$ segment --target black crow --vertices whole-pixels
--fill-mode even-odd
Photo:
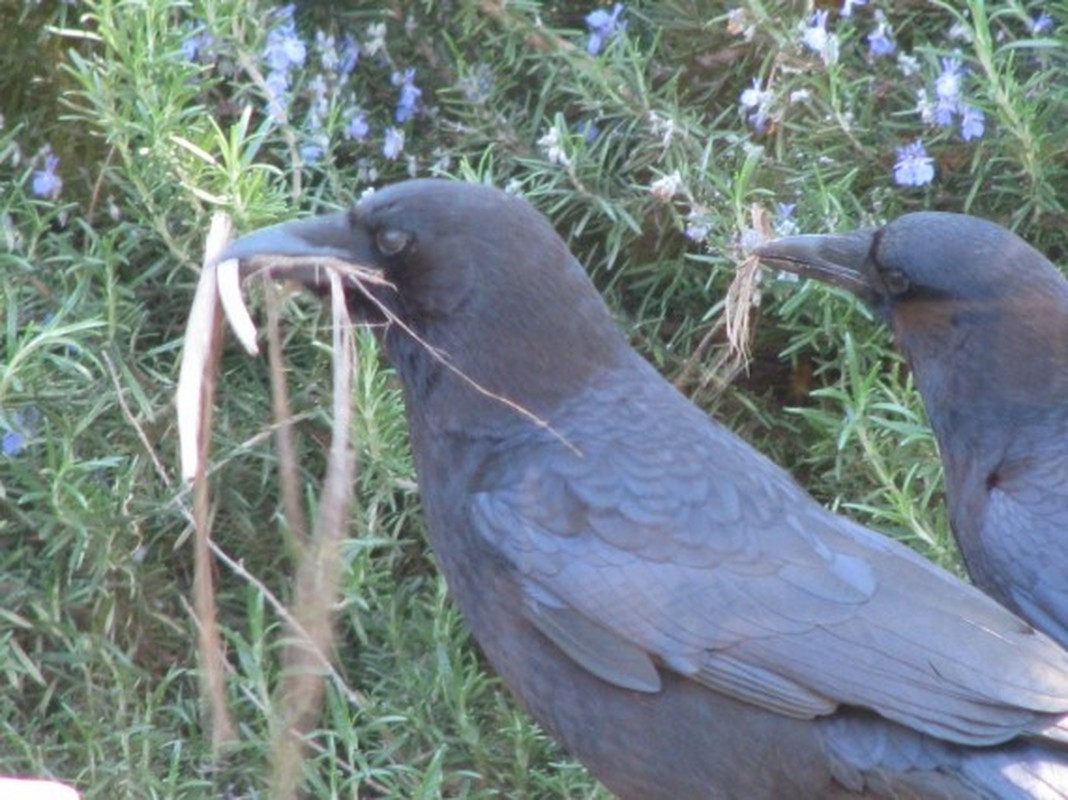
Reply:
[[[492,666],[540,723],[617,795],[626,798],[993,798],[1068,797],[1068,654],[994,601],[901,545],[820,507],[782,470],[683,397],[630,347],[586,273],[545,218],[522,199],[482,185],[418,179],[376,191],[351,210],[259,230],[232,243],[222,256],[240,259],[245,270],[284,259],[280,272],[324,292],[321,264],[345,262],[378,271],[386,284],[347,283],[348,304],[366,320],[388,319],[380,334],[403,387],[421,499],[433,550],[461,612]]]

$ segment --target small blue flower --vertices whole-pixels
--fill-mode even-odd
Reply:
[[[354,108],[349,111],[349,118],[344,130],[344,134],[347,138],[355,140],[362,141],[366,139],[370,132],[370,127],[366,116],[366,112],[358,108]]]
[[[981,137],[985,131],[985,117],[982,111],[966,103],[962,96],[962,84],[966,71],[957,57],[941,58],[941,71],[935,81],[936,100],[933,105],[926,99],[926,92],[921,89],[919,108],[923,121],[945,128],[951,127],[959,116],[961,137],[966,141]]]
[[[4,455],[11,457],[18,455],[25,447],[26,443],[26,437],[22,432],[15,430],[9,430],[4,433],[0,444],[0,448]]]
[[[0,438],[0,452],[9,457],[15,457],[26,448],[29,439],[35,435],[40,419],[40,412],[35,406],[27,406],[15,412],[11,424]]]
[[[958,103],[939,97],[932,111],[932,119],[937,126],[945,128],[952,126],[954,117],[958,110]]]
[[[405,136],[403,131],[393,127],[388,127],[385,132],[385,136],[382,151],[383,155],[390,160],[395,160],[403,151],[405,144]]]
[[[297,31],[294,16],[295,7],[291,4],[278,9],[277,14],[278,23],[269,31],[264,52],[264,57],[269,67],[276,71],[286,71],[294,67],[303,66],[306,58],[306,48]]]
[[[766,129],[774,96],[771,91],[760,88],[760,77],[754,77],[752,86],[741,93],[739,102],[743,112],[748,110],[747,121],[759,134]]]
[[[1052,16],[1046,12],[1041,12],[1036,16],[1031,16],[1029,26],[1032,34],[1040,34],[1051,30],[1054,26],[1054,20]]]
[[[321,30],[317,30],[315,34],[315,42],[319,55],[321,67],[326,72],[336,72],[339,65],[340,59],[336,46],[335,38]]]
[[[869,54],[872,59],[893,55],[896,50],[896,45],[892,37],[892,32],[882,11],[876,10],[876,17],[878,21],[877,27],[866,37],[869,45]]]
[[[583,137],[587,145],[592,144],[600,132],[596,125],[590,120],[581,120],[575,127],[575,132]]]
[[[965,142],[973,139],[982,137],[985,130],[985,115],[981,110],[973,106],[963,104],[960,109],[961,118],[960,122],[961,128],[961,136]]]
[[[796,220],[794,220],[793,215],[796,209],[796,203],[791,203],[780,202],[776,203],[777,217],[773,227],[778,236],[787,236],[796,234],[798,231],[798,226]]]
[[[210,33],[204,32],[188,36],[181,44],[181,49],[187,61],[192,62],[199,60],[206,60],[202,56],[206,56],[214,44],[214,39]]]
[[[361,53],[361,48],[358,42],[349,32],[343,35],[337,68],[338,74],[343,77],[348,77],[355,69],[358,63]]]
[[[288,71],[272,71],[265,77],[265,83],[273,93],[282,96],[287,95],[290,87],[290,75]]]
[[[330,106],[329,87],[323,75],[319,74],[309,81],[307,88],[311,95],[311,107],[309,113],[309,123],[312,128],[318,128],[322,126],[323,121],[329,114]]]
[[[323,146],[317,142],[310,142],[300,146],[299,151],[302,161],[307,164],[314,164],[323,156],[324,150]]]
[[[689,223],[685,226],[684,235],[692,241],[699,242],[704,241],[710,230],[710,226],[706,224]]]
[[[285,121],[290,102],[289,93],[289,75],[287,71],[274,71],[267,75],[265,81],[268,91],[268,114],[273,121],[280,123]]]
[[[936,79],[935,84],[936,95],[940,101],[944,102],[947,106],[951,105],[955,107],[960,101],[960,94],[963,72],[960,60],[952,57],[945,57],[941,59],[942,70]]]
[[[280,123],[285,119],[290,101],[288,94],[290,83],[290,70],[304,65],[307,54],[306,48],[297,31],[294,15],[295,7],[291,4],[280,8],[275,13],[276,23],[268,34],[263,56],[269,68],[266,78],[268,93],[268,113],[272,120]]]
[[[709,216],[706,208],[699,206],[694,206],[687,214],[685,219],[686,223],[683,232],[686,237],[692,241],[700,243],[704,241],[711,229]]]
[[[395,119],[397,123],[403,123],[410,119],[416,113],[423,91],[414,85],[415,68],[409,68],[402,73],[394,72],[391,77],[392,85],[400,87],[400,95],[395,110]]]
[[[893,175],[895,183],[904,186],[921,186],[929,184],[933,180],[934,174],[933,159],[928,155],[921,141],[917,140],[912,143],[898,149],[896,161],[893,168]]]
[[[627,27],[625,21],[620,23],[619,18],[624,9],[623,3],[616,3],[611,12],[602,9],[598,9],[588,14],[585,19],[586,25],[591,30],[587,46],[587,50],[590,55],[596,55],[602,50],[606,42]]]
[[[32,178],[31,190],[37,197],[45,197],[53,200],[57,199],[62,189],[63,181],[55,172],[59,162],[59,158],[50,152],[46,152],[44,156],[44,169],[35,171]]]
[[[934,106],[929,111],[932,121],[940,127],[950,127],[953,123],[954,116],[958,113],[961,102],[961,87],[963,75],[963,70],[959,59],[951,57],[941,58],[941,71],[935,80],[935,92],[936,100]]]
[[[833,33],[828,32],[826,27],[829,11],[821,10],[813,13],[808,24],[802,32],[802,42],[806,47],[819,54],[825,64],[830,65],[837,62],[838,54],[838,37]]]

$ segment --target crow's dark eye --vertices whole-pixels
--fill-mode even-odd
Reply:
[[[403,250],[409,243],[411,238],[408,233],[395,229],[384,229],[377,232],[375,238],[376,245],[380,252],[388,256],[395,255]]]
[[[902,295],[909,291],[911,284],[907,276],[903,271],[891,268],[881,271],[881,278],[888,292],[893,295]]]

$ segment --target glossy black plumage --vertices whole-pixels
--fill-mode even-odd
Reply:
[[[431,544],[455,599],[489,661],[535,718],[616,793],[625,798],[1065,797],[1068,784],[1068,654],[997,604],[896,543],[824,510],[775,465],[691,404],[629,347],[588,277],[544,218],[522,199],[482,186],[433,180],[405,182],[376,192],[349,212],[264,229],[237,240],[224,254],[251,266],[275,254],[303,262],[287,272],[322,291],[315,264],[327,256],[379,270],[391,286],[348,287],[350,306],[366,317],[396,316],[381,336],[403,385],[419,486]]]
[[[1010,231],[994,223],[967,215],[924,212],[906,215],[882,227],[839,235],[791,237],[766,244],[757,252],[766,263],[847,287],[869,302],[889,327],[912,369],[934,431],[945,468],[951,524],[969,572],[976,584],[1062,644],[1068,647],[1068,281],[1047,259]]]

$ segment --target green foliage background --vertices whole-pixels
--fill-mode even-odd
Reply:
[[[228,696],[241,725],[241,747],[218,765],[211,760],[197,701],[187,499],[178,478],[173,398],[184,325],[210,213],[226,209],[242,229],[353,203],[368,186],[435,173],[488,181],[521,192],[549,216],[602,288],[636,346],[718,417],[791,470],[818,498],[910,543],[953,570],[958,563],[947,534],[937,454],[907,372],[865,310],[832,289],[763,276],[750,367],[728,385],[715,367],[725,344],[714,328],[757,208],[775,224],[818,233],[878,222],[919,207],[971,212],[1012,227],[1056,260],[1065,251],[1066,4],[871,2],[846,17],[824,2],[839,57],[827,60],[801,42],[814,9],[804,3],[692,0],[627,3],[626,24],[597,54],[587,53],[586,4],[490,0],[299,3],[295,18],[309,58],[295,76],[286,120],[268,116],[263,46],[277,18],[270,3],[250,0],[16,0],[0,7],[0,431],[9,437],[0,465],[0,773],[54,775],[76,784],[88,798],[261,797],[281,626],[272,598],[287,599],[291,564],[276,489],[265,364],[227,350],[216,423],[215,531],[218,542],[248,573],[219,566],[218,579],[229,661]],[[362,469],[339,618],[338,669],[306,774],[314,797],[593,797],[605,794],[522,714],[483,668],[424,547],[398,392],[369,338],[364,336],[356,407]],[[328,429],[329,355],[322,311],[305,298],[286,300],[287,344],[309,501],[317,488]],[[985,134],[972,142],[920,119],[916,92],[932,87],[946,56],[965,65],[963,92],[986,116]],[[324,120],[313,130],[316,30],[365,45],[352,79],[331,88]],[[897,150],[922,138],[937,170],[928,187],[898,187],[891,176]],[[423,95],[415,118],[396,124],[393,73],[412,67]],[[56,197],[37,197],[32,186],[48,145],[58,158],[63,187]],[[755,131],[739,98],[751,87],[768,92],[768,123]],[[906,62],[867,51],[882,13]],[[347,108],[363,108],[372,131],[365,141],[344,136]],[[384,129],[403,129],[406,149],[394,160],[382,154]],[[209,53],[191,61],[182,44],[204,32],[213,38]],[[325,153],[309,159],[305,145],[325,142]],[[1035,32],[1042,11],[1052,24]]]

